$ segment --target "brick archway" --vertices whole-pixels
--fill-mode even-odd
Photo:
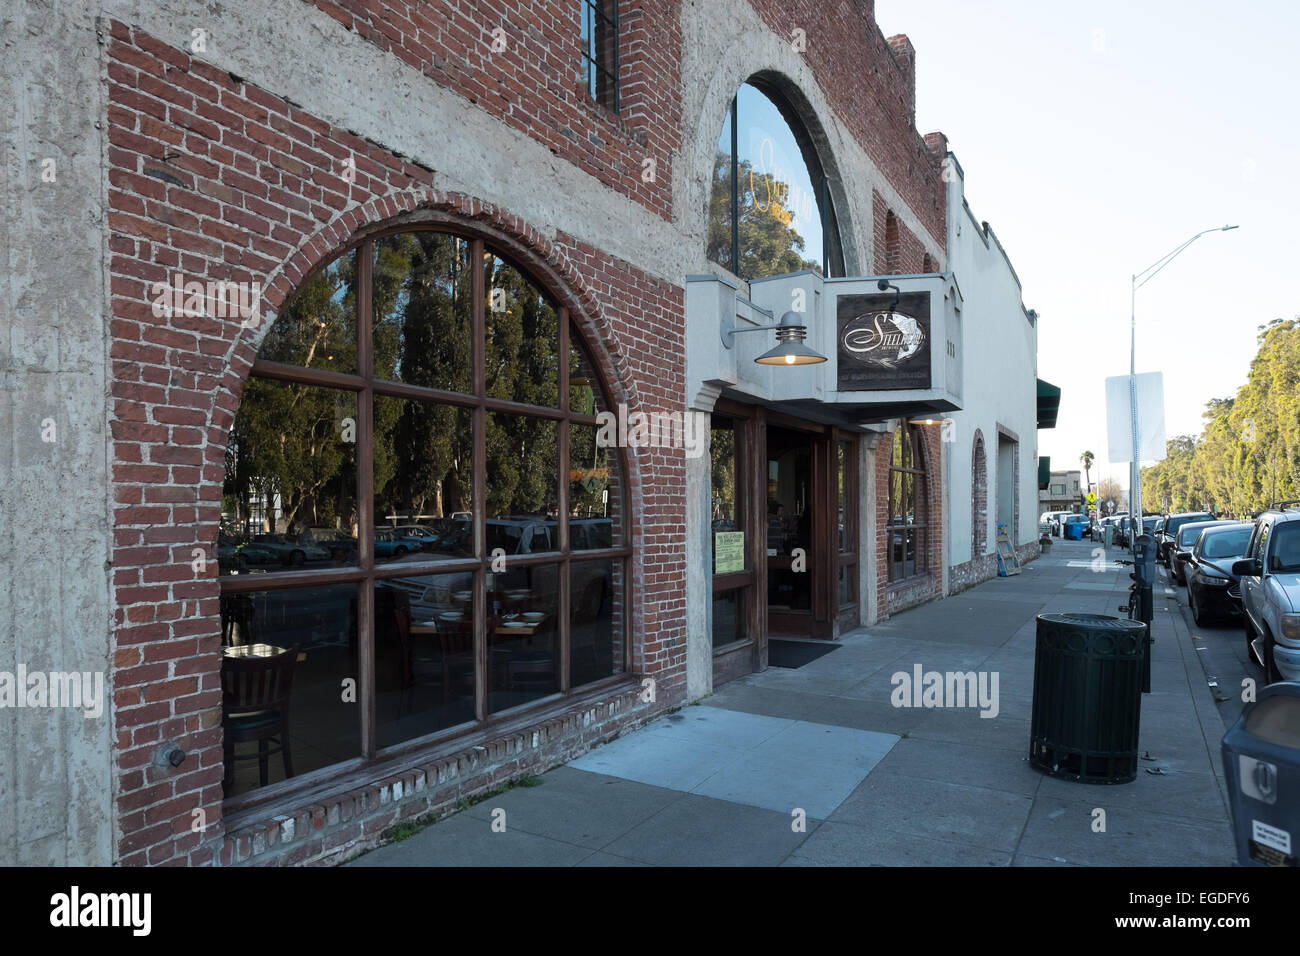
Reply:
[[[569,313],[614,401],[634,407],[642,400],[628,375],[629,361],[605,311],[563,248],[524,221],[472,196],[420,188],[390,194],[354,207],[321,226],[276,267],[251,279],[262,287],[257,321],[235,316],[220,320],[224,352],[209,348],[179,357],[167,374],[173,387],[200,369],[221,380],[211,393],[195,389],[175,393],[183,408],[160,404],[153,414],[161,421],[193,426],[197,447],[153,452],[151,460],[197,466],[184,488],[178,478],[143,474],[144,465],[118,465],[114,479],[118,500],[139,506],[141,520],[152,519],[148,502],[174,502],[187,510],[172,526],[144,532],[142,547],[117,549],[115,556],[119,603],[135,598],[129,591],[167,583],[177,595],[173,602],[149,609],[149,618],[118,610],[115,628],[139,631],[119,640],[118,664],[134,667],[115,676],[128,693],[159,679],[171,658],[190,658],[182,676],[147,693],[193,694],[182,701],[186,716],[162,721],[155,726],[125,729],[129,741],[183,751],[188,757],[180,773],[122,762],[115,768],[119,810],[125,815],[118,835],[117,858],[135,860],[148,849],[150,862],[179,852],[193,862],[211,861],[224,839],[220,675],[220,591],[215,553],[220,521],[226,447],[240,401],[261,344],[282,307],[313,272],[380,231],[396,226],[443,228],[482,238],[526,268]],[[189,809],[181,823],[148,820],[147,810],[161,795],[202,814],[203,832],[188,830]],[[650,449],[626,448],[624,456],[629,501],[642,499]],[[634,591],[630,611],[632,634],[644,633],[644,610]],[[641,508],[630,508],[628,538],[634,543],[643,536]],[[160,571],[142,566],[165,557],[164,551],[185,557]],[[636,548],[631,559],[631,580],[639,580],[644,555]],[[129,483],[149,479],[141,501]],[[638,646],[633,657],[635,667],[645,652]]]

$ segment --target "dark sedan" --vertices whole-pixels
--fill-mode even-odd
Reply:
[[[1157,541],[1157,560],[1169,568],[1176,533],[1184,524],[1194,521],[1202,521],[1215,520],[1215,516],[1208,512],[1191,512],[1168,515]]]
[[[1240,578],[1232,573],[1232,566],[1235,561],[1245,556],[1254,526],[1247,524],[1239,524],[1232,527],[1211,528],[1202,532],[1195,545],[1186,566],[1189,602],[1196,626],[1204,626],[1214,620],[1239,619],[1242,613]]]
[[[1201,532],[1207,528],[1228,525],[1239,525],[1239,522],[1225,520],[1186,522],[1177,531],[1168,564],[1171,572],[1171,576],[1176,584],[1185,586],[1187,582],[1185,572],[1185,566],[1191,551]]]

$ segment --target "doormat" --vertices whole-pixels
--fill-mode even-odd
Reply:
[[[768,643],[769,655],[769,666],[797,669],[835,650],[839,649],[840,645],[770,638]]]

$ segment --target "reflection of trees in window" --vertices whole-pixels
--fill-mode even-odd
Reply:
[[[925,572],[927,568],[926,551],[928,528],[928,483],[921,431],[904,420],[898,422],[895,432],[889,474],[889,522],[886,530],[889,537],[889,580],[897,580]]]
[[[799,137],[788,123],[792,113],[772,96],[750,84],[745,84],[732,102],[719,138],[712,173],[706,245],[706,257],[747,280],[808,269],[843,274],[843,269],[832,209],[820,207],[826,200],[825,177],[805,135]],[[738,111],[742,122],[760,123],[763,137],[758,156],[749,156],[737,137]],[[796,221],[812,232],[813,256],[807,255],[808,239],[793,226]],[[781,162],[793,166],[782,171]]]
[[[767,199],[758,199],[749,185],[753,180],[762,195],[788,193],[789,186],[768,175],[754,174],[750,161],[743,161],[736,166],[741,189],[739,194],[738,239],[740,266],[736,273],[745,278],[758,278],[809,269],[821,270],[821,263],[803,257],[805,241],[780,213],[781,209],[773,209]],[[731,165],[729,156],[720,154],[716,157],[711,199],[708,238],[708,259],[725,265],[729,264],[732,243],[731,202]]]
[[[734,426],[729,423],[724,427],[714,426],[711,431],[712,519],[716,530],[734,530],[736,526],[736,480],[735,469],[736,455]]]
[[[260,521],[259,530],[280,531],[355,522],[355,446],[346,440],[349,429],[355,429],[355,401],[352,394],[290,383],[250,378],[242,399],[249,412],[238,414],[227,449],[227,476],[223,492],[232,497],[239,525],[244,528],[252,517]],[[273,520],[277,496],[279,500],[278,521]]]
[[[558,407],[558,323],[556,309],[527,278],[516,269],[494,256],[489,255],[485,257],[486,321],[486,342],[485,369],[487,394],[491,397],[550,407]]]
[[[356,372],[356,282],[355,256],[350,253],[340,257],[304,282],[291,301],[283,307],[262,343],[258,357],[262,360],[335,371]]]
[[[566,313],[519,269],[489,251],[484,241],[425,230],[367,239],[304,282],[268,334],[229,434],[222,510],[247,532],[265,515],[271,532],[314,529],[290,542],[276,533],[251,541],[220,535],[223,609],[255,585],[243,569],[255,567],[262,609],[253,627],[282,646],[311,645],[294,693],[337,702],[340,675],[359,675],[359,706],[375,719],[317,749],[321,767],[444,730],[624,671],[630,662],[627,626],[629,602],[621,454],[596,446],[596,411],[610,407],[599,375]],[[483,510],[446,528],[436,555],[375,534],[387,514],[434,516],[473,511],[477,501]],[[544,561],[499,574],[492,564],[494,542],[512,554],[551,552]],[[508,641],[501,621],[536,612],[528,641]],[[360,334],[369,334],[372,358],[358,368]],[[359,477],[373,479],[373,498],[358,501]],[[561,617],[559,589],[567,583],[572,602]],[[561,355],[567,360],[568,394],[561,395]],[[286,624],[285,607],[310,610]],[[329,587],[337,593],[324,605],[314,595]],[[322,734],[333,737],[339,724],[330,717]],[[448,571],[446,556],[462,559]]]

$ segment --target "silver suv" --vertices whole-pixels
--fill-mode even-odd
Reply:
[[[1240,577],[1244,620],[1248,650],[1264,666],[1269,684],[1281,680],[1300,680],[1300,506],[1300,501],[1278,502],[1257,517],[1246,557],[1232,564],[1232,572]]]

